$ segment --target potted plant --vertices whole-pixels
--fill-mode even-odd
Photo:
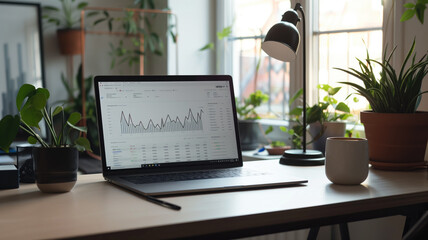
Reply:
[[[386,50],[382,62],[370,58],[367,50],[367,59],[364,61],[358,59],[360,70],[352,68],[348,70],[336,68],[353,76],[362,81],[363,85],[359,85],[351,82],[342,82],[345,84],[352,86],[358,93],[366,98],[370,104],[372,111],[365,111],[361,112],[361,121],[364,125],[366,138],[368,139],[370,155],[370,163],[376,168],[390,170],[408,170],[425,166],[424,157],[426,149],[428,137],[428,112],[423,112],[417,111],[422,95],[427,92],[421,92],[422,81],[428,72],[428,58],[426,54],[417,61],[415,53],[412,58],[415,46],[415,40],[413,43],[403,62],[398,73],[392,66],[390,61],[395,49],[395,47],[387,57]],[[381,67],[380,76],[375,76],[373,65],[377,65]]]
[[[259,122],[255,120],[260,119],[260,117],[255,109],[270,98],[269,96],[263,93],[259,89],[255,92],[250,94],[248,98],[244,99],[242,103],[236,99],[236,108],[238,116],[239,122],[239,130],[241,145],[242,150],[253,150],[259,147],[260,143],[259,140],[263,134],[263,129]]]
[[[32,85],[28,84],[23,84],[19,90],[16,99],[18,114],[14,116],[8,115],[0,120],[0,133],[2,137],[0,141],[0,148],[7,151],[15,138],[19,128],[29,134],[28,141],[31,144],[39,143],[40,147],[33,147],[33,155],[37,186],[43,192],[66,192],[72,189],[77,179],[78,151],[90,150],[90,145],[87,139],[76,134],[73,130],[80,132],[86,132],[86,128],[75,125],[81,120],[81,114],[77,112],[71,113],[67,120],[64,119],[64,110],[62,106],[58,106],[54,109],[45,107],[50,94],[46,88],[36,88]],[[44,120],[48,129],[50,142],[43,139],[34,129],[40,129],[39,123]],[[54,119],[55,115],[59,117],[61,121],[60,127],[55,129]]]
[[[325,154],[325,145],[327,137],[344,137],[346,130],[346,123],[339,120],[346,120],[351,116],[349,107],[344,102],[340,102],[333,97],[340,91],[341,87],[334,88],[327,84],[317,85],[317,88],[324,91],[328,94],[322,100],[312,106],[307,108],[307,122],[309,125],[309,132],[312,137],[313,148]]]
[[[86,2],[76,2],[73,0],[59,0],[61,4],[61,8],[53,6],[45,6],[42,8],[44,13],[43,18],[49,23],[55,24],[58,28],[57,31],[57,35],[60,52],[65,55],[70,55],[81,54],[81,31],[80,27],[75,27],[80,25],[80,11],[89,4]],[[88,16],[97,14],[97,12],[90,12]]]
[[[269,145],[265,147],[265,148],[269,155],[281,155],[283,154],[285,150],[287,150],[291,149],[291,146],[286,144],[284,141],[277,140],[273,141],[271,141],[268,137]],[[282,126],[279,126],[279,129],[283,132],[290,134],[292,137],[294,129],[293,131],[291,128],[289,131],[286,127]],[[270,126],[266,129],[265,134],[266,135],[267,135],[273,132],[274,129],[273,126]]]

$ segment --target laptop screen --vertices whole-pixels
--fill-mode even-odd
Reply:
[[[205,165],[242,164],[239,146],[232,82],[230,76],[136,76],[132,77],[120,76],[100,76],[95,78],[95,86],[96,92],[101,151],[105,170],[142,169],[158,169],[177,166]]]

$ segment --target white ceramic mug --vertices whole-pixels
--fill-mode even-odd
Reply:
[[[331,137],[327,138],[325,156],[326,157],[325,168],[327,178],[332,182],[338,184],[345,184],[349,185],[362,183],[368,176],[369,158],[368,144],[367,139],[360,138]]]

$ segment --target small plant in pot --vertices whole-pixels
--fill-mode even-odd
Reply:
[[[269,145],[265,147],[265,148],[269,155],[281,155],[285,152],[284,151],[291,149],[291,146],[286,144],[284,141],[278,140],[271,141],[268,137]],[[286,127],[282,126],[279,126],[279,129],[283,132],[287,133],[291,136],[293,135],[294,131],[295,130],[290,129],[289,131]],[[272,126],[270,126],[266,129],[265,134],[266,136],[274,131],[274,127]]]
[[[343,102],[340,102],[333,97],[338,93],[341,87],[334,88],[327,84],[324,84],[316,86],[321,90],[326,92],[327,94],[322,100],[312,106],[307,108],[307,122],[309,125],[309,132],[313,139],[312,140],[313,148],[325,154],[325,145],[327,137],[344,137],[346,130],[346,123],[342,121],[345,120],[352,116],[348,105]]]
[[[349,70],[336,68],[358,78],[364,84],[360,85],[350,82],[342,82],[351,86],[361,95],[367,99],[373,111],[365,111],[361,112],[361,121],[364,125],[366,138],[368,139],[370,155],[370,162],[374,168],[389,170],[409,170],[426,166],[424,160],[428,137],[428,112],[417,111],[422,95],[428,92],[421,92],[422,81],[428,72],[428,58],[426,54],[417,61],[415,53],[412,57],[415,46],[415,40],[412,45],[403,62],[399,72],[394,69],[390,62],[394,52],[395,47],[387,57],[386,49],[382,62],[370,58],[367,50],[367,59],[364,61],[358,59],[360,70],[350,68]],[[373,70],[373,65],[379,65],[382,69],[379,76],[376,76]]]
[[[306,115],[306,122],[309,127],[309,132],[313,138],[305,144],[313,144],[314,148],[324,153],[325,151],[325,142],[327,137],[338,136],[344,136],[346,129],[346,122],[340,122],[337,120],[346,120],[351,116],[349,107],[343,102],[339,102],[333,97],[342,87],[338,87],[334,88],[329,85],[323,84],[325,85],[318,85],[318,89],[325,91],[327,94],[323,100],[311,106],[306,107],[307,114]],[[284,127],[281,131],[288,133],[292,138],[293,146],[298,149],[302,148],[302,144],[303,124],[301,119],[303,110],[302,106],[298,106],[289,111],[290,119],[295,122],[293,127],[288,129]],[[301,88],[290,100],[290,106],[302,95],[303,91]]]
[[[87,2],[76,2],[73,0],[59,0],[61,4],[61,9],[55,6],[47,5],[42,8],[43,12],[43,17],[47,23],[56,25],[58,27],[57,31],[57,35],[60,51],[63,55],[70,55],[81,54],[81,40],[80,17],[80,11],[84,9],[88,4]],[[98,14],[97,12],[91,12],[86,15],[89,17]]]
[[[34,147],[33,152],[36,180],[37,185],[42,192],[65,192],[69,191],[73,188],[77,178],[78,156],[78,151],[90,150],[90,145],[87,139],[78,135],[75,131],[82,132],[86,132],[86,128],[82,127],[76,126],[81,118],[81,114],[76,112],[71,114],[66,121],[64,118],[64,110],[62,106],[58,106],[54,109],[45,107],[50,94],[48,90],[44,88],[36,88],[32,85],[28,84],[23,84],[19,90],[16,99],[18,114],[14,116],[8,115],[0,120],[0,133],[2,137],[0,141],[0,148],[7,152],[17,134],[19,128],[29,134],[28,141],[31,144],[39,143],[41,147]],[[42,120],[44,120],[48,129],[50,142],[43,139],[33,128],[40,129],[39,125]],[[56,115],[61,121],[60,127],[55,129],[54,118]]]
[[[263,136],[263,130],[259,122],[256,120],[261,118],[260,117],[255,109],[258,107],[269,99],[269,96],[263,93],[259,89],[255,92],[250,94],[248,98],[244,99],[242,103],[236,99],[236,108],[238,116],[239,122],[239,130],[241,145],[242,150],[253,150],[259,147],[260,143],[259,141]]]

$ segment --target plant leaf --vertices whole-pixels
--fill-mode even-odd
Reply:
[[[232,32],[232,26],[228,26],[228,27],[223,28],[221,32],[217,32],[217,36],[219,40],[223,40],[222,39],[229,36]]]
[[[52,114],[52,117],[56,116],[58,114],[63,111],[63,107],[61,106],[57,106],[54,110]]]
[[[411,3],[407,3],[403,5],[405,8],[414,8],[415,6],[415,4]]]
[[[345,103],[341,102],[336,106],[335,110],[344,112],[349,113],[350,113],[350,109]]]
[[[28,143],[32,144],[36,144],[37,143],[37,139],[35,137],[31,136],[30,135],[27,139]]]
[[[78,4],[77,9],[79,9],[79,10],[84,8],[89,4],[86,2],[82,2]]]
[[[421,3],[417,3],[415,7],[416,15],[418,19],[421,23],[422,25],[424,22],[424,12],[426,8],[425,4]]]
[[[289,105],[293,104],[296,99],[300,97],[303,93],[303,89],[299,89],[293,96],[294,97],[290,98],[289,103]]]
[[[59,11],[59,8],[52,6],[44,6],[42,9],[45,11]]]
[[[5,117],[0,120],[0,133],[2,133],[0,139],[0,147],[3,151],[8,152],[9,152],[9,148],[11,144],[14,140],[18,132],[20,123],[20,119],[19,115],[11,116],[13,115],[6,115]]]
[[[81,119],[81,114],[77,112],[72,112],[74,113],[71,113],[67,121],[68,122],[73,125],[77,124]]]
[[[89,140],[83,137],[79,137],[75,142],[76,146],[79,150],[79,148],[82,149],[83,147],[83,150],[87,150],[92,152],[92,151]],[[81,149],[80,151],[82,151]]]
[[[99,14],[99,12],[94,11],[92,12],[87,13],[87,17],[91,17],[95,16]]]
[[[29,98],[27,102],[28,103],[24,105],[24,108],[29,107],[29,108],[33,108],[40,111],[41,110],[45,107],[47,103],[47,99],[44,91],[36,91],[36,93],[30,97]]]
[[[266,129],[265,134],[267,135],[273,131],[273,127],[271,126],[270,126]]]
[[[211,42],[211,43],[206,44],[206,45],[199,49],[199,51],[210,50],[214,50],[214,43]]]
[[[403,14],[401,18],[400,19],[401,23],[402,22],[406,21],[410,19],[415,15],[416,11],[413,9],[407,9]]]
[[[35,88],[33,85],[27,84],[23,84],[25,85],[22,85],[18,92],[16,99],[16,105],[19,111],[21,110],[24,99],[29,96],[32,95],[35,90]]]
[[[36,109],[32,107],[27,107],[29,108],[23,108],[21,111],[21,113],[22,121],[29,125],[29,126],[38,128],[39,129],[40,129],[39,124],[43,117],[43,115],[41,111]]]
[[[87,132],[87,128],[85,127],[76,126],[72,124],[68,121],[67,120],[67,125],[74,129],[79,131],[82,132],[86,133]]]

